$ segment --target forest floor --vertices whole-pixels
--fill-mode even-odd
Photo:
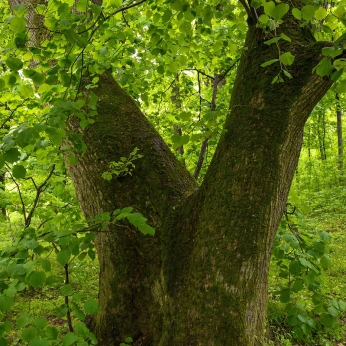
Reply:
[[[320,208],[315,199],[314,203],[315,207],[313,212],[306,217],[305,221],[308,228],[317,232],[326,231],[333,237],[330,248],[330,256],[333,262],[333,266],[325,272],[326,276],[325,294],[332,299],[340,299],[346,301],[346,253],[345,249],[346,239],[346,210],[339,204],[336,208],[330,207],[327,211],[320,202]],[[284,346],[304,345],[308,346],[317,345],[323,346],[346,345],[346,314],[340,317],[340,328],[320,331],[310,337],[298,342],[293,338],[291,329],[287,324],[284,306],[277,297],[272,294],[280,284],[280,279],[274,269],[270,271],[269,290],[270,299],[268,309],[268,313],[273,340],[271,345]],[[68,331],[66,317],[57,317],[56,310],[64,301],[59,293],[59,289],[45,287],[36,289],[24,290],[17,299],[9,317],[12,321],[14,327],[11,333],[10,340],[10,346],[23,345],[20,339],[20,334],[16,329],[16,319],[23,314],[29,314],[33,317],[45,316],[49,324],[62,331]],[[98,292],[98,274],[99,270],[97,260],[92,261],[88,256],[82,261],[75,259],[70,266],[70,281],[73,286],[74,293],[78,293],[89,299],[97,298]],[[0,249],[11,243],[11,237],[7,229],[0,227]],[[63,277],[63,268],[56,263],[52,267],[51,275]],[[303,294],[295,301],[304,305],[311,304],[309,299],[305,299]],[[55,256],[51,256],[52,263]]]

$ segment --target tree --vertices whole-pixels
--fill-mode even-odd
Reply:
[[[60,16],[67,15],[62,25],[45,16],[46,7],[28,8],[28,26],[34,43],[41,49],[54,49],[53,44],[62,49],[64,43],[73,51],[75,61],[60,57],[60,63],[43,72],[53,76],[55,66],[64,89],[59,102],[52,98],[53,89],[41,86],[42,102],[53,102],[51,120],[60,112],[50,139],[60,145],[63,137],[65,161],[74,184],[80,205],[86,217],[91,219],[103,213],[130,206],[145,216],[157,232],[153,238],[133,233],[126,223],[110,225],[106,232],[97,233],[95,241],[101,268],[99,301],[100,311],[92,324],[100,345],[118,344],[128,335],[144,338],[148,345],[259,345],[264,341],[266,332],[267,282],[271,249],[278,226],[284,211],[290,186],[297,164],[302,143],[304,125],[314,107],[340,75],[339,70],[329,77],[335,67],[331,64],[342,52],[337,45],[322,41],[320,27],[325,8],[293,1],[289,4],[241,2],[247,14],[247,32],[233,87],[228,114],[213,159],[200,187],[194,178],[170,150],[160,135],[139,109],[136,103],[114,78],[109,67],[96,68],[92,61],[86,69],[83,58],[87,59],[90,43],[97,34],[102,45],[107,39],[107,26],[113,16],[135,7],[138,19],[141,11],[151,11],[145,1],[110,4],[120,9],[103,14],[97,3],[90,6],[92,14],[81,17],[88,7],[82,0],[69,18],[70,6],[56,7]],[[193,18],[184,20],[179,30],[191,33],[193,20],[210,22],[215,17],[224,15],[227,21],[234,18],[221,6],[210,3],[198,11],[198,1],[160,4],[158,15],[168,13],[167,23],[175,10],[182,19],[188,8]],[[101,178],[112,163],[128,156],[137,147],[141,155],[132,174],[109,180]],[[72,143],[80,134],[88,150],[82,152]],[[18,61],[12,57],[6,62],[12,70],[19,71]],[[160,42],[160,31],[151,31],[151,41]],[[80,110],[88,107],[95,113],[86,119]],[[13,10],[21,10],[17,2],[9,2]],[[79,91],[87,102],[77,104]],[[300,25],[300,18],[309,22],[316,16],[312,24]],[[41,55],[32,48],[33,60]],[[104,51],[95,43],[101,57]],[[27,75],[35,82],[36,74]],[[175,71],[174,59],[169,68]],[[67,92],[73,102],[67,103]],[[240,10],[233,4],[235,14]],[[96,70],[100,77],[94,81]],[[158,9],[153,2],[151,10]],[[209,141],[206,133],[203,143]],[[317,66],[317,73],[310,72]]]
[[[337,127],[338,141],[338,145],[339,165],[339,169],[341,170],[343,167],[343,146],[342,127],[342,123],[343,109],[341,109],[339,103],[337,106]],[[338,95],[336,93],[336,100],[339,102],[340,99]]]

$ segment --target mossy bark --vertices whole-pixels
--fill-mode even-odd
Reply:
[[[118,226],[106,230],[112,233],[97,233],[96,244],[100,266],[99,300],[101,311],[97,316],[95,322],[95,331],[101,345],[117,345],[127,336],[138,337],[143,334],[148,342],[158,343],[161,336],[163,313],[163,302],[164,296],[161,275],[161,249],[160,238],[162,223],[171,208],[185,196],[196,188],[196,182],[171,152],[158,133],[150,124],[131,98],[115,81],[111,74],[107,72],[100,77],[99,88],[93,91],[99,97],[98,114],[94,119],[95,123],[83,130],[78,127],[79,120],[70,119],[69,128],[75,133],[83,132],[83,138],[88,148],[86,154],[79,156],[77,165],[68,167],[75,186],[78,199],[86,218],[94,217],[100,213],[130,206],[148,218],[149,222],[156,230],[155,237],[141,235],[137,230]],[[128,157],[135,147],[140,149],[139,153],[144,156],[134,162],[136,166],[132,174],[121,178],[114,177],[110,182],[102,178],[102,173],[109,170],[109,163],[113,161],[118,162],[121,157]]]
[[[278,64],[261,69],[260,65],[278,55],[275,45],[269,47],[262,42],[266,40],[260,30],[250,28],[246,42],[246,48],[240,62],[230,104],[230,111],[225,124],[225,132],[220,141],[201,188],[191,196],[173,213],[163,233],[164,271],[166,298],[166,310],[163,335],[159,346],[180,345],[261,345],[265,339],[267,300],[267,280],[272,245],[284,209],[301,148],[304,124],[313,108],[331,85],[331,81],[310,73],[321,58],[321,43],[315,43],[313,38],[289,23],[283,28],[292,41],[281,46],[282,50],[294,52],[295,61],[290,70],[294,78],[279,84],[270,84],[280,70]]]

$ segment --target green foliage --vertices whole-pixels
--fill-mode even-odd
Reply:
[[[132,172],[135,168],[133,161],[139,159],[144,156],[140,154],[138,154],[139,149],[135,148],[130,154],[128,158],[124,157],[121,157],[119,162],[110,162],[110,166],[109,164],[110,171],[104,172],[102,175],[103,178],[107,180],[111,180],[113,175],[120,178],[120,177],[124,177],[127,175],[132,175]]]
[[[146,112],[148,118],[192,174],[197,164],[202,143],[208,141],[208,147],[199,178],[201,182],[221,136],[240,56],[248,52],[244,44],[247,31],[247,12],[238,1],[151,1],[123,10],[131,2],[116,0],[106,0],[101,6],[89,1],[79,0],[72,11],[71,1],[38,3],[34,11],[41,23],[27,23],[27,5],[16,5],[12,12],[7,3],[0,3],[2,32],[0,36],[3,68],[0,80],[0,140],[0,168],[6,177],[5,190],[0,190],[0,206],[6,210],[7,215],[1,215],[1,226],[8,239],[1,244],[0,267],[0,296],[1,330],[0,346],[15,335],[30,346],[96,344],[96,339],[83,322],[86,314],[96,314],[99,308],[94,294],[80,294],[81,284],[87,285],[82,266],[97,266],[94,241],[97,232],[109,231],[115,223],[126,232],[132,225],[144,234],[154,236],[155,232],[144,216],[130,207],[119,210],[111,210],[85,221],[79,208],[63,156],[69,165],[76,165],[87,150],[82,132],[88,131],[97,113],[98,97],[91,91],[99,85],[101,74],[106,70],[110,71],[123,87]],[[292,204],[300,206],[282,223],[274,244],[273,260],[281,278],[287,281],[276,292],[281,302],[286,305],[287,323],[297,338],[305,338],[320,329],[334,327],[345,308],[343,300],[322,295],[325,272],[332,269],[334,264],[329,255],[331,237],[323,231],[316,234],[305,229],[302,213],[309,214],[307,203],[301,203],[291,194]],[[292,14],[303,29],[312,28],[311,32],[317,41],[335,42],[335,46],[322,48],[323,59],[314,70],[318,75],[337,81],[336,91],[341,94],[346,92],[345,80],[342,75],[345,65],[344,59],[339,57],[343,50],[344,9],[342,4],[305,3],[299,10],[290,3],[253,1],[252,6],[261,12],[257,25],[266,35],[265,46],[276,47],[275,54],[262,63],[262,74],[275,69],[273,84],[285,82],[292,78],[291,69],[296,63],[295,51],[285,49],[295,38],[281,31],[282,24]],[[343,171],[328,176],[338,159],[320,164],[307,159],[303,152],[301,182],[305,201],[318,192],[327,197],[329,209],[341,209],[341,203],[328,188],[343,188],[339,180],[343,178]],[[112,162],[102,177],[107,180],[131,177],[135,167],[134,161],[142,157],[136,147],[128,156]],[[47,296],[58,303],[44,316],[33,316],[31,308],[19,309],[17,301],[25,297],[29,302],[28,293]],[[314,114],[310,123],[313,132],[309,149],[318,150],[318,129],[323,128]],[[306,291],[314,307],[310,311],[293,303],[294,298]],[[55,327],[49,318],[51,314],[65,322],[71,314],[74,331]],[[74,133],[67,124],[72,115],[77,119],[81,132]],[[312,210],[323,210],[316,197]],[[224,74],[224,78],[214,87],[216,75]],[[9,320],[12,310],[18,311],[12,318],[13,328]],[[212,104],[215,89],[217,93],[216,104]],[[67,279],[73,270],[75,281]],[[329,100],[322,109],[331,109]],[[124,346],[134,341],[126,338]]]

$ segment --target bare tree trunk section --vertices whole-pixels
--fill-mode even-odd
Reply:
[[[339,96],[340,95],[336,94],[337,106],[337,125],[338,145],[338,152],[339,164],[338,166],[341,171],[343,167],[343,144],[342,125],[342,118],[344,113],[339,101]]]

